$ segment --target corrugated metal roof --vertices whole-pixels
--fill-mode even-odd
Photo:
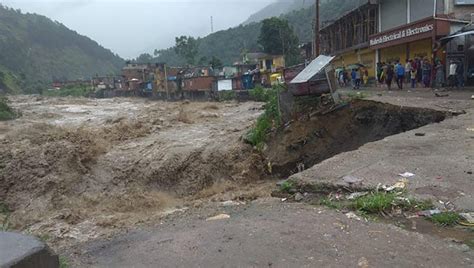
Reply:
[[[335,57],[331,56],[320,55],[314,60],[302,71],[289,83],[294,84],[305,83],[307,82],[313,77],[330,64],[330,63],[334,58]]]

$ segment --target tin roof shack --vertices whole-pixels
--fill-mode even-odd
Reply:
[[[152,81],[154,78],[154,72],[151,64],[147,64],[133,63],[128,62],[125,67],[122,68],[123,85],[123,89],[127,91],[132,91],[136,93],[140,93],[140,92],[144,87],[144,83],[147,81]]]
[[[101,77],[97,76],[92,78],[91,83],[94,89],[97,90],[105,90],[120,89],[122,85],[121,84],[121,77],[111,76],[105,76]]]
[[[319,96],[330,93],[336,88],[336,84],[335,80],[334,69],[330,63],[335,58],[331,56],[320,55],[319,57],[314,60],[302,71],[289,83],[289,89],[291,93],[295,96],[303,96],[314,95]]]
[[[188,77],[183,79],[183,89],[184,97],[188,99],[195,100],[206,100],[212,98],[214,90],[214,85],[216,82],[216,77],[212,76],[200,76],[196,77]]]

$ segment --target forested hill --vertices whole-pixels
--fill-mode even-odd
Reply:
[[[45,87],[54,79],[73,79],[88,78],[96,74],[103,75],[117,73],[123,65],[123,59],[109,50],[102,47],[96,42],[69,29],[60,23],[52,21],[46,17],[35,14],[24,14],[18,11],[0,5],[0,90],[11,92],[35,92]]]
[[[214,33],[202,38],[198,38],[199,46],[199,53],[198,58],[208,58],[217,57],[225,64],[231,64],[240,59],[243,51],[257,52],[261,50],[257,43],[258,36],[260,32],[261,22],[253,22],[248,24],[243,24],[236,27]],[[315,15],[315,6],[313,4],[308,7],[298,9],[282,15],[280,17],[287,19],[299,38],[300,43],[308,42],[312,40],[312,26]],[[326,22],[331,21],[340,16],[364,2],[363,0],[323,0],[321,3],[321,21]],[[173,48],[158,51],[160,55],[152,59],[153,62],[165,62],[170,65],[180,65],[184,64],[184,60],[176,55]],[[295,3],[304,4],[299,0],[295,0]],[[305,1],[314,3],[314,0],[307,0]]]
[[[292,11],[299,10],[303,8],[307,8],[313,6],[314,6],[314,0],[279,0],[274,3],[270,4],[262,9],[251,15],[244,23],[244,25],[254,22],[259,22],[267,18],[274,17],[279,17],[280,15],[288,13]]]

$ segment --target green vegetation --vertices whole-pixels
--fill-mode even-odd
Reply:
[[[368,97],[369,97],[368,93],[363,92],[359,92],[355,93],[356,92],[350,92],[349,94],[348,92],[346,96],[350,99],[348,100],[359,100],[364,99]]]
[[[17,117],[17,113],[10,107],[8,103],[8,99],[6,97],[0,96],[0,121],[12,120],[13,119]],[[0,214],[2,208],[0,203]]]
[[[2,202],[0,202],[0,231],[8,231],[10,228],[10,224],[9,219],[11,211],[10,210],[7,205]]]
[[[333,200],[327,197],[322,198],[317,201],[316,204],[339,210],[344,209],[355,210],[360,213],[366,215],[389,214],[396,209],[413,212],[426,210],[434,208],[431,200],[418,200],[411,198],[407,198],[403,192],[394,193],[380,192],[373,192],[363,196],[362,196],[353,200],[349,200],[344,198],[337,200]]]
[[[461,218],[459,214],[455,212],[444,212],[442,213],[433,215],[430,219],[433,222],[438,225],[443,226],[453,226],[457,224],[460,220]]]
[[[334,201],[329,198],[325,197],[325,198],[320,199],[317,205],[320,205],[325,206],[332,209],[340,210],[344,208],[345,207],[343,203],[341,202]]]
[[[197,40],[192,37],[180,36],[182,37],[177,37],[175,38],[176,44],[174,49],[177,55],[178,55],[185,59],[187,64],[194,65],[198,52],[198,45]]]
[[[228,65],[242,59],[242,55],[245,51],[252,52],[262,51],[262,47],[258,43],[258,39],[262,25],[261,20],[271,17],[267,15],[256,15],[254,19],[249,23],[245,23],[235,27],[213,33],[203,38],[197,38],[198,47],[197,60],[205,56],[208,60],[214,56],[219,58],[223,64]],[[314,4],[310,5],[303,5],[302,0],[298,0],[287,8],[275,11],[270,10],[278,7],[272,6],[265,10],[264,14],[272,14],[281,18],[287,20],[301,43],[311,42],[312,38],[312,26],[314,19],[315,11]],[[359,5],[359,1],[348,0],[321,1],[321,22],[331,21]],[[151,62],[165,62],[172,66],[184,65],[187,61],[182,57],[178,56],[173,47],[168,49],[156,50],[154,54],[155,56]],[[289,1],[280,1],[284,3]],[[312,1],[305,0],[309,3]]]
[[[225,90],[227,91],[219,91],[219,101],[231,101],[236,99],[236,93],[234,91],[230,90]]]
[[[260,86],[257,86],[253,89],[248,91],[252,99],[256,101],[263,102],[264,102],[268,101],[270,96],[269,91],[270,90],[264,89],[264,88]]]
[[[283,182],[280,188],[280,189],[282,192],[286,192],[286,193],[290,192],[290,190],[294,188],[294,183],[291,181],[287,181]]]
[[[123,65],[124,61],[117,55],[102,47],[94,41],[71,30],[62,24],[51,20],[43,16],[29,13],[25,14],[18,10],[14,10],[0,5],[0,89],[12,93],[20,92],[27,93],[38,93],[54,80],[71,80],[85,78],[100,74],[106,74],[117,73]]]
[[[57,90],[53,90],[43,91],[43,95],[45,96],[56,97],[64,97],[68,96],[81,97],[88,97],[94,91],[88,86],[70,86]]]
[[[392,208],[395,204],[396,194],[392,193],[378,192],[380,193],[373,193],[369,195],[361,197],[355,200],[354,208],[360,211],[368,213],[380,213],[388,210]]]
[[[70,267],[69,262],[67,258],[63,256],[59,256],[59,267],[62,268],[66,268]]]
[[[260,34],[258,40],[258,44],[263,47],[264,52],[273,55],[284,55],[287,65],[291,66],[300,63],[299,54],[299,40],[295,33],[293,29],[289,24],[287,20],[274,17],[267,19],[263,20]]]
[[[267,90],[265,95],[266,103],[264,107],[265,111],[258,119],[253,129],[248,132],[246,137],[246,141],[260,150],[262,149],[267,135],[272,128],[279,127],[281,123],[281,115],[278,104],[279,100],[279,88],[275,86],[275,88]]]

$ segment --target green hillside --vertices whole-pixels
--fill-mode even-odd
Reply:
[[[258,38],[261,26],[260,22],[254,22],[247,24],[243,24],[233,28],[211,34],[203,38],[199,38],[199,52],[198,59],[204,57],[209,59],[214,56],[218,58],[225,64],[231,64],[241,58],[242,51],[256,52],[261,50],[257,43]],[[312,40],[312,27],[315,15],[315,7],[314,4],[308,7],[294,10],[279,17],[287,19],[299,38],[300,43],[308,42]],[[321,2],[321,22],[326,22],[331,21],[357,6],[365,1],[359,0],[327,0]],[[158,51],[160,55],[152,60],[158,62],[165,62],[170,65],[181,65],[185,63],[183,59],[176,55],[172,47],[168,49]],[[295,0],[295,4],[289,6],[294,7],[299,5],[303,6],[300,0]],[[269,12],[268,6],[265,12]],[[315,2],[310,0],[306,2]]]
[[[103,75],[117,73],[123,65],[123,61],[119,56],[104,48],[94,41],[71,30],[59,23],[37,14],[24,14],[20,12],[0,5],[0,89],[9,92],[17,92],[22,91],[28,93],[36,92],[46,86],[55,79],[66,80],[87,78],[97,74]]]

